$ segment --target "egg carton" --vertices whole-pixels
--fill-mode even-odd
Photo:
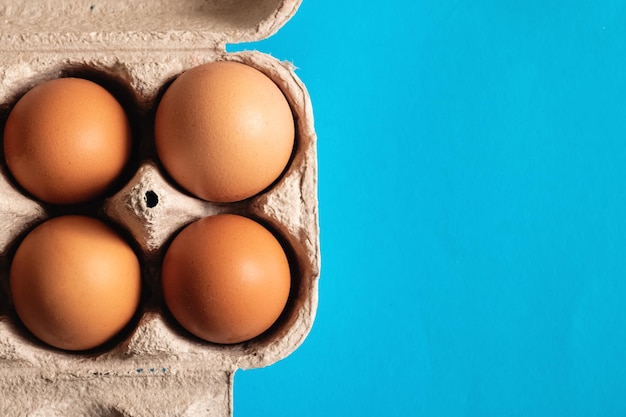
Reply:
[[[126,109],[133,124],[136,143],[133,160],[115,192],[94,203],[68,207],[52,206],[37,201],[15,184],[2,157],[0,169],[0,416],[129,417],[158,416],[231,416],[233,411],[233,377],[236,370],[265,367],[289,355],[301,344],[312,327],[317,305],[320,258],[318,218],[316,137],[309,95],[292,65],[256,51],[227,53],[225,44],[258,40],[274,34],[297,10],[301,0],[153,0],[140,2],[45,0],[30,2],[0,1],[0,133],[12,106],[23,94],[41,82],[65,76],[78,76],[96,81],[114,93]],[[171,180],[156,157],[152,128],[156,104],[169,83],[187,69],[218,60],[236,61],[252,66],[270,77],[282,89],[294,114],[296,130],[295,151],[284,174],[265,191],[247,200],[229,204],[215,204],[190,196]],[[119,224],[133,241],[142,263],[144,290],[141,308],[128,330],[106,346],[89,352],[72,353],[52,348],[35,339],[20,323],[12,307],[8,281],[9,266],[19,240],[31,229],[51,217],[72,212],[91,215]],[[292,266],[292,288],[286,309],[274,326],[256,339],[233,345],[217,345],[191,337],[168,315],[160,287],[160,266],[165,248],[176,232],[195,220],[219,213],[237,213],[256,219],[278,234]]]

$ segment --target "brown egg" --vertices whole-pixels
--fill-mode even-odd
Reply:
[[[121,236],[106,224],[97,219],[81,216],[63,216],[46,221],[30,232],[18,247],[10,268],[10,286],[14,307],[23,324],[39,339],[57,348],[69,350],[84,350],[96,347],[108,341],[122,330],[131,320],[139,305],[141,289],[141,276],[139,262],[133,250]]]
[[[70,204],[88,201],[99,197],[110,188],[128,162],[131,151],[131,129],[126,113],[120,104],[106,89],[91,81],[75,78],[61,78],[42,83],[29,91],[19,100],[9,114],[4,131],[4,148],[7,165],[18,183],[27,191],[40,200],[55,204]]]
[[[289,161],[294,145],[294,119],[289,105],[282,92],[272,80],[259,71],[247,65],[234,62],[214,62],[193,68],[179,76],[166,91],[158,106],[155,122],[155,137],[158,155],[165,168],[177,183],[191,193],[203,199],[216,202],[234,202],[250,197],[266,189],[281,175]]]
[[[190,332],[203,339],[214,343],[231,344],[249,340],[265,332],[278,318],[286,305],[291,285],[289,264],[283,248],[272,233],[255,221],[238,215],[222,214],[198,220],[185,228],[174,240],[165,255],[162,271],[162,283],[166,304],[177,321]]]

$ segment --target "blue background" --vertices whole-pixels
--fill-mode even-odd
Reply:
[[[626,2],[601,0],[576,1],[552,0],[339,2],[327,0],[305,0],[295,17],[268,41],[228,47],[232,50],[255,48],[294,63],[312,98],[319,141],[319,186],[322,257],[319,310],[313,330],[303,345],[288,358],[265,369],[236,372],[234,416],[626,416],[626,194]]]

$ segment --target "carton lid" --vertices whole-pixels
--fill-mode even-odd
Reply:
[[[150,0],[128,1],[88,0],[46,0],[19,2],[12,0],[0,0],[0,50],[21,52],[75,49],[83,50],[128,49],[140,50],[147,49],[215,48],[230,43],[255,41],[271,36],[294,15],[302,0]]]

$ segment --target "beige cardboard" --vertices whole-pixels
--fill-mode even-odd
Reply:
[[[0,416],[133,416],[232,416],[233,377],[235,370],[267,366],[289,355],[301,344],[313,325],[317,302],[320,259],[318,218],[316,137],[310,100],[292,65],[258,52],[225,53],[224,42],[256,40],[271,35],[295,13],[300,1],[203,1],[105,2],[83,3],[83,9],[68,1],[15,2],[0,0],[0,124],[4,121],[12,105],[26,90],[43,81],[70,74],[104,74],[131,92],[145,132],[150,132],[150,112],[165,85],[186,69],[215,60],[236,60],[264,71],[285,92],[296,119],[296,151],[284,175],[266,191],[246,201],[219,206],[188,195],[168,180],[149,151],[141,153],[127,184],[97,207],[97,214],[117,222],[133,236],[140,250],[147,285],[157,294],[143,306],[135,326],[113,345],[88,354],[63,352],[43,345],[21,328],[11,308],[7,277],[12,250],[27,230],[50,216],[50,208],[27,197],[13,182],[3,163],[0,178],[0,385]],[[193,220],[222,212],[241,213],[266,223],[282,237],[293,265],[293,293],[285,312],[273,328],[252,341],[234,345],[216,345],[196,340],[169,319],[159,296],[159,266],[163,250],[172,235]],[[146,192],[158,195],[158,203],[150,208],[146,203]],[[151,139],[148,135],[140,140],[148,144]]]

